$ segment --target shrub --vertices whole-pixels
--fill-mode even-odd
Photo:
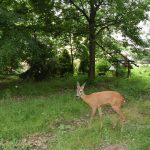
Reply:
[[[78,68],[79,73],[85,74],[88,73],[89,69],[89,57],[88,53],[86,49],[84,49],[80,57],[80,59],[79,70]]]
[[[67,50],[63,50],[62,54],[59,59],[59,61],[60,65],[59,63],[60,74],[61,76],[65,76],[63,75],[70,73],[68,74],[73,74],[73,68],[71,62],[71,58]]]
[[[127,69],[125,67],[121,66],[119,66],[117,72],[117,76],[119,77],[123,77],[127,76]]]
[[[111,65],[107,60],[102,59],[100,60],[96,63],[96,71],[98,74],[101,73],[106,73],[109,69]]]

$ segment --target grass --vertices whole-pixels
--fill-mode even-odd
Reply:
[[[114,130],[111,125],[116,119],[116,114],[109,111],[111,108],[103,108],[104,115],[103,118],[103,127],[101,130],[98,116],[96,116],[92,123],[88,126],[87,122],[89,118],[90,109],[83,101],[76,99],[75,95],[76,85],[76,81],[78,80],[83,83],[87,79],[83,76],[49,80],[40,82],[23,82],[16,80],[12,83],[12,79],[5,84],[5,82],[0,85],[2,85],[0,93],[0,149],[7,150],[18,149],[16,150],[24,149],[22,150],[32,149],[32,147],[25,143],[20,142],[25,138],[34,135],[35,133],[40,135],[40,133],[44,134],[51,133],[52,136],[48,139],[47,149],[60,150],[97,150],[101,149],[106,145],[118,143],[125,145],[128,150],[134,150],[149,149],[150,137],[150,122],[149,118],[150,112],[150,77],[147,69],[143,68],[140,70],[134,70],[134,75],[129,79],[123,78],[125,79],[105,78],[107,77],[97,78],[94,84],[87,83],[85,91],[87,94],[98,91],[107,90],[117,90],[125,96],[127,102],[124,106],[123,110],[127,119],[126,123],[122,131],[119,125]]]

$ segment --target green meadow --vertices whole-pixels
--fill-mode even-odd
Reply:
[[[111,125],[117,120],[117,114],[113,112],[110,107],[103,107],[103,127],[100,129],[100,122],[98,114],[95,117],[91,124],[88,123],[91,111],[91,109],[80,99],[76,98],[76,82],[84,83],[87,79],[86,76],[57,78],[51,79],[45,81],[37,82],[26,81],[22,82],[15,77],[11,77],[7,78],[1,82],[0,93],[0,150],[29,150],[36,149],[43,150],[41,149],[52,150],[102,150],[105,146],[113,144],[121,144],[128,150],[146,150],[150,149],[150,68],[134,69],[131,78],[97,77],[93,85],[87,82],[85,92],[87,94],[94,92],[106,90],[115,90],[120,92],[127,99],[122,109],[126,117],[126,121],[122,129],[119,124],[114,130]]]

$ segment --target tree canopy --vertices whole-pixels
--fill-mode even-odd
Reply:
[[[143,49],[149,46],[148,43],[141,38],[141,30],[138,24],[142,21],[148,20],[148,16],[146,12],[150,11],[150,4],[149,0],[91,0],[87,1],[83,0],[67,0],[63,1],[45,0],[1,0],[0,3],[0,73],[6,74],[17,72],[21,66],[21,63],[24,62],[28,64],[29,68],[26,76],[36,78],[44,78],[57,73],[60,74],[60,71],[57,70],[61,64],[59,60],[65,58],[60,58],[65,48],[69,52],[73,71],[73,60],[79,58],[82,64],[86,60],[86,67],[88,66],[89,79],[92,80],[95,78],[95,61],[96,57],[104,57],[110,60],[109,53],[112,57],[123,50],[129,50],[136,53],[144,53]],[[125,40],[119,40],[115,38],[114,33],[122,35]],[[84,54],[88,59],[84,59]]]

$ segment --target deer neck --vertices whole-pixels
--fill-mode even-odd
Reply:
[[[88,95],[85,95],[84,91],[80,97],[82,100],[86,102],[86,96]]]

